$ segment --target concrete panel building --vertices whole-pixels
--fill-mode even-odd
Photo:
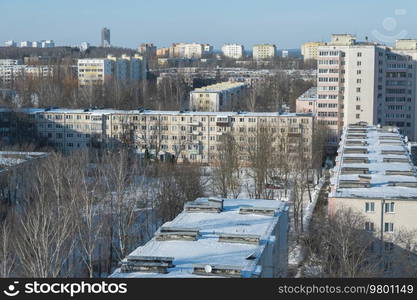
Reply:
[[[194,278],[210,277],[227,278],[274,278],[287,276],[288,262],[288,203],[274,200],[252,199],[235,199],[199,198],[194,201],[186,203],[183,210],[173,221],[165,223],[156,231],[154,236],[149,242],[135,250],[121,262],[121,267],[110,276],[116,278]]]
[[[256,60],[266,60],[270,59],[275,58],[277,54],[277,50],[276,45],[268,44],[259,44],[253,46],[253,59]]]
[[[296,112],[299,113],[311,113],[315,115],[316,114],[317,98],[317,89],[316,87],[312,87],[301,95],[301,96],[296,99]]]
[[[396,128],[388,128],[359,124],[357,125],[350,125],[345,129],[340,143],[335,167],[332,171],[331,184],[331,190],[328,207],[330,215],[334,215],[338,209],[351,209],[365,216],[367,220],[364,229],[374,234],[376,238],[384,242],[395,242],[395,236],[402,231],[412,231],[417,230],[417,221],[414,213],[417,209],[417,178],[416,169],[412,162],[406,144]]]
[[[304,61],[313,60],[317,60],[318,58],[318,49],[320,46],[324,46],[326,44],[323,42],[308,42],[301,45],[301,53],[303,57]]]
[[[332,41],[325,46],[319,47],[318,62],[317,89],[318,96],[317,105],[317,116],[318,120],[329,127],[333,133],[328,143],[336,148],[344,126],[362,121],[371,124],[378,124],[398,127],[401,134],[406,135],[414,141],[417,137],[417,130],[415,118],[417,114],[416,97],[416,88],[417,84],[416,73],[417,61],[405,52],[414,50],[397,50],[378,44],[367,42],[357,42],[353,35],[346,34],[340,35],[332,35]]]
[[[243,45],[235,44],[226,44],[221,47],[222,53],[225,57],[235,59],[242,59],[240,58],[244,57],[244,47]]]
[[[190,93],[190,109],[198,111],[209,111],[213,112],[220,111],[232,111],[234,107],[238,102],[243,100],[244,94],[245,96],[246,84],[238,82],[224,82],[211,85],[196,89]]]
[[[0,110],[0,118],[4,118],[0,131],[5,133],[5,138],[13,136],[13,130],[17,128],[13,116],[18,112],[27,116],[27,123],[32,125],[36,136],[47,144],[63,152],[70,152],[81,148],[98,146],[111,148],[121,143],[127,143],[133,148],[142,153],[146,151],[156,157],[170,157],[180,162],[188,161],[192,163],[211,164],[216,160],[222,136],[228,133],[235,135],[236,142],[242,147],[239,158],[243,163],[249,159],[244,151],[244,146],[256,141],[255,137],[258,130],[267,130],[274,148],[295,156],[302,140],[305,157],[312,157],[312,141],[314,126],[313,116],[309,114],[283,113],[218,112],[164,111],[138,110],[129,111],[82,109],[22,109],[16,112],[6,109]]]

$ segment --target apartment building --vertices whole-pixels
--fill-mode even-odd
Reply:
[[[6,59],[0,59],[0,85],[3,86],[8,87],[12,86],[15,81],[19,79],[28,78],[46,78],[53,75],[54,66],[42,65],[30,65],[22,64],[22,60]]]
[[[111,81],[112,80],[116,80],[122,83],[126,83],[132,81],[136,81],[146,79],[147,73],[147,62],[144,57],[137,55],[133,57],[125,55],[118,58],[109,54],[107,58],[87,59],[78,59],[78,79],[80,87],[99,85],[102,85]]]
[[[414,213],[417,209],[417,179],[416,168],[412,163],[408,149],[397,129],[392,127],[371,126],[364,123],[360,123],[356,125],[350,125],[344,130],[338,151],[335,167],[332,171],[328,210],[330,215],[334,215],[338,209],[350,208],[366,217],[367,221],[364,229],[375,234],[376,238],[382,241],[391,243],[396,241],[396,235],[403,231],[410,231],[417,230],[417,221]]]
[[[166,47],[162,48],[157,48],[156,52],[156,56],[159,58],[165,58],[169,57],[170,53],[170,49],[169,47]]]
[[[276,57],[277,50],[276,45],[268,44],[259,44],[253,46],[253,59],[256,60],[267,60]]]
[[[194,163],[207,164],[214,162],[218,154],[218,149],[222,136],[227,133],[233,134],[240,145],[239,159],[246,162],[248,158],[244,150],[245,145],[255,142],[256,131],[263,130],[269,132],[274,148],[278,151],[284,151],[291,155],[297,155],[297,150],[302,143],[306,157],[312,157],[312,139],[314,127],[313,116],[309,114],[283,113],[218,112],[166,111],[137,110],[129,111],[82,109],[61,109],[57,108],[39,109],[22,109],[16,112],[5,109],[0,110],[1,126],[0,131],[5,139],[12,138],[17,127],[15,115],[19,113],[27,116],[25,122],[33,126],[34,134],[47,144],[56,147],[59,151],[68,152],[86,147],[112,147],[121,143],[127,143],[142,153],[147,151],[153,155],[173,158],[180,162],[187,161]]]
[[[99,58],[95,59],[78,59],[78,81],[79,87],[91,86],[98,85],[102,85],[111,80],[113,76],[113,69],[112,60],[105,58]]]
[[[317,103],[317,117],[319,121],[329,126],[332,132],[332,136],[329,141],[329,145],[336,147],[344,126],[362,121],[371,124],[378,124],[398,127],[401,133],[414,140],[417,138],[417,130],[415,122],[416,110],[416,63],[411,56],[399,53],[388,47],[374,43],[366,42],[357,42],[354,36],[349,34],[334,34],[330,43],[319,47],[318,62],[317,89],[318,96]]]
[[[110,29],[109,29],[105,27],[101,29],[101,47],[111,47],[110,34]]]
[[[170,47],[169,52],[169,56],[172,58],[179,58],[198,59],[202,58],[204,55],[208,55],[212,53],[213,51],[213,46],[212,46],[208,44],[190,43],[175,43]]]
[[[318,49],[320,46],[324,46],[326,44],[323,42],[307,42],[301,45],[301,53],[303,57],[304,61],[313,60],[317,60],[318,58]]]
[[[157,53],[157,48],[154,44],[150,43],[142,43],[138,48],[138,50],[139,54],[145,57],[150,58],[156,57]]]
[[[312,87],[305,92],[299,97],[296,100],[296,112],[299,113],[311,113],[315,115],[316,114],[317,98],[317,87]]]
[[[238,82],[223,82],[215,84],[196,89],[190,93],[190,109],[198,111],[209,111],[213,112],[220,111],[231,111],[238,102],[242,100],[245,93],[246,88],[246,84]]]
[[[21,41],[20,43],[20,47],[24,48],[27,47],[32,47],[33,44],[32,41]]]
[[[243,45],[235,44],[226,44],[222,46],[221,51],[222,49],[222,54],[226,57],[234,59],[242,59],[240,58],[244,57],[244,47]]]
[[[6,47],[17,47],[17,43],[15,41],[11,40],[7,41],[6,40],[4,44],[5,46]]]
[[[287,276],[288,262],[288,204],[282,201],[258,199],[235,199],[199,198],[194,201],[186,203],[183,210],[175,219],[162,225],[155,233],[154,237],[143,246],[139,247],[122,260],[121,265],[110,277],[117,278],[190,278],[216,277],[221,278],[274,278]]]

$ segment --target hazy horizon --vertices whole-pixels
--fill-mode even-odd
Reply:
[[[256,43],[275,43],[279,49],[298,49],[302,43],[309,41],[328,41],[331,33],[351,33],[356,35],[360,41],[367,37],[372,41],[388,44],[399,38],[417,38],[417,29],[414,12],[417,8],[417,2],[410,0],[389,1],[385,0],[352,0],[348,3],[328,0],[314,1],[301,0],[296,2],[287,0],[241,1],[233,0],[225,1],[213,0],[209,3],[203,4],[188,0],[183,0],[152,3],[140,0],[115,1],[111,0],[104,1],[92,0],[86,1],[74,0],[69,2],[46,0],[33,1],[15,0],[0,0],[0,11],[4,12],[0,22],[0,42],[2,46],[6,40],[19,41],[53,39],[57,46],[75,46],[85,41],[93,45],[100,45],[100,29],[107,26],[111,31],[111,44],[118,47],[136,48],[140,44],[146,42],[153,43],[159,47],[169,46],[173,42],[195,42],[212,44],[217,50],[225,43],[243,43],[248,50]]]

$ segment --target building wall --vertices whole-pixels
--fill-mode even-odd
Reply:
[[[224,56],[229,58],[238,59],[242,58],[244,55],[244,47],[243,45],[233,44],[226,44],[222,46],[222,52]]]
[[[416,77],[417,51],[414,40],[399,41],[396,49],[391,49],[385,46],[369,43],[357,43],[352,35],[332,35],[332,41],[328,45],[319,47],[317,84],[318,88],[317,115],[318,120],[328,125],[334,133],[334,137],[330,142],[336,146],[338,138],[344,126],[362,121],[372,124],[378,124],[398,127],[401,134],[406,135],[413,141],[417,138],[416,116],[417,112],[416,102],[417,98],[417,81]]]
[[[263,44],[261,45],[255,45],[253,48],[253,59],[257,60],[270,59],[275,57],[276,55],[276,47],[275,45]]]
[[[384,227],[382,230],[384,237],[388,240],[393,239],[395,234],[405,230],[408,231],[412,231],[417,230],[417,224],[414,211],[415,212],[417,208],[417,202],[412,199],[404,199],[400,200],[396,199],[387,199],[383,200],[381,199],[349,198],[335,198],[329,197],[329,214],[332,215],[339,209],[351,209],[356,212],[364,215],[369,222],[372,222],[374,227],[374,232],[379,238],[381,233],[381,219],[382,217],[382,224],[387,223],[394,223],[394,232],[384,232]],[[382,207],[383,203],[394,203],[394,212],[386,212]],[[373,203],[375,210],[374,212],[366,212],[365,207],[366,203]]]
[[[30,119],[36,127],[39,137],[47,140],[49,144],[62,151],[67,152],[86,147],[92,147],[93,143],[100,143],[104,147],[112,147],[120,143],[127,143],[141,152],[146,149],[156,155],[167,153],[176,157],[180,163],[185,160],[196,163],[212,163],[216,158],[221,136],[228,132],[234,134],[237,141],[242,147],[248,143],[254,142],[256,131],[260,128],[264,128],[270,132],[270,136],[277,151],[287,151],[291,153],[297,153],[294,149],[298,147],[299,139],[303,139],[305,154],[311,157],[314,124],[312,115],[293,114],[283,115],[268,113],[251,114],[225,113],[217,115],[212,113],[198,112],[191,113],[171,112],[148,112],[144,113],[129,111],[96,111],[53,110],[49,111],[37,111],[30,114]],[[239,157],[242,161],[248,161],[242,148]],[[286,139],[285,148],[282,148],[282,139]]]
[[[308,43],[304,43],[301,47],[301,53],[303,57],[304,61],[311,60],[313,59],[316,60],[318,59],[318,47],[320,46],[324,46],[325,43],[321,42],[306,42]]]

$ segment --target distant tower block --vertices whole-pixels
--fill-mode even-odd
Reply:
[[[110,36],[110,29],[104,27],[101,32],[101,47],[111,47]]]

